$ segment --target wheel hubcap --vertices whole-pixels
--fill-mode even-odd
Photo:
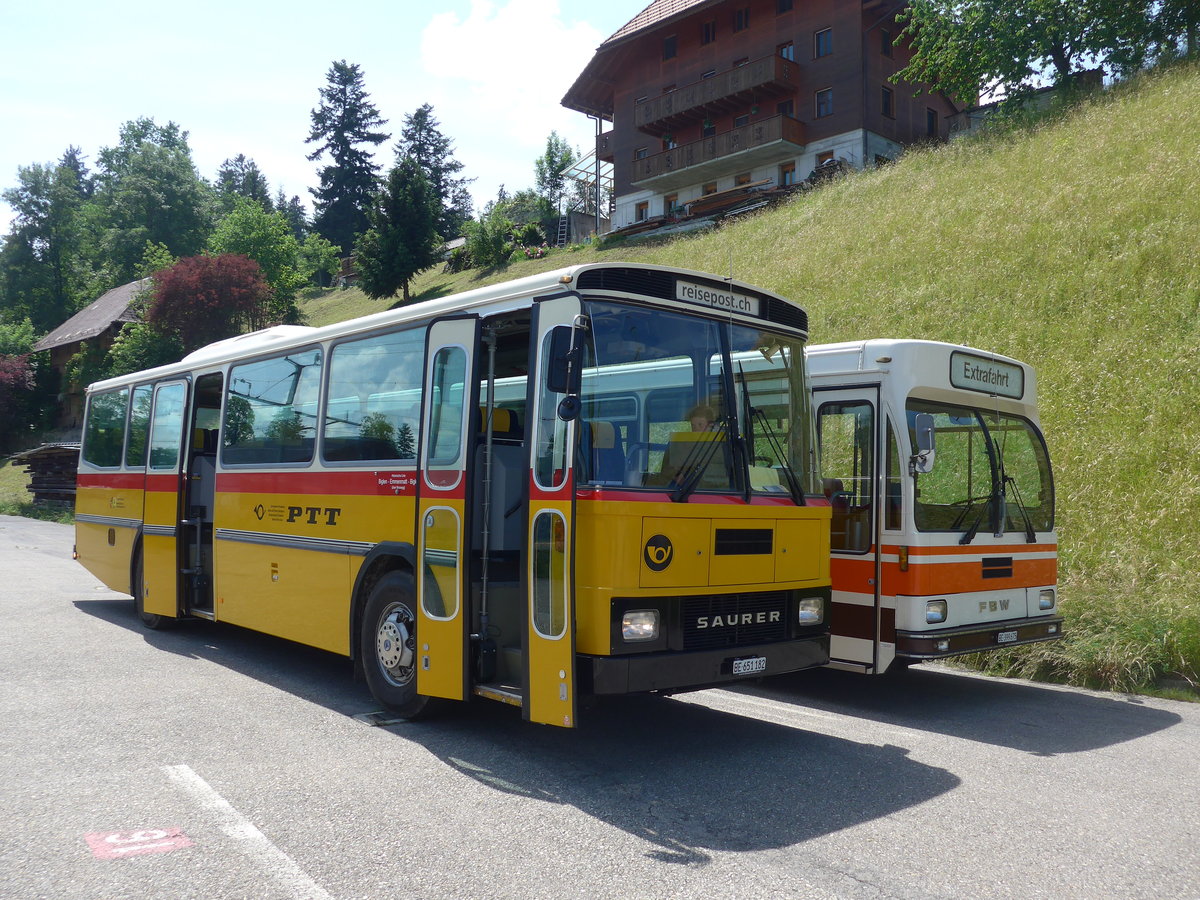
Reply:
[[[404,606],[393,606],[387,610],[381,619],[377,634],[377,652],[380,663],[389,679],[398,684],[407,683],[412,677],[415,652],[415,632],[411,612]]]

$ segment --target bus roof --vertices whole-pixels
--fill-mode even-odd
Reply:
[[[875,383],[885,376],[896,393],[906,396],[914,392],[931,399],[956,397],[960,399],[970,393],[1030,405],[1036,404],[1036,373],[1032,367],[1014,358],[968,346],[935,341],[902,339],[872,339],[868,340],[806,346],[805,352],[813,387]]]
[[[503,312],[513,307],[508,304],[552,291],[572,290],[584,272],[630,270],[649,273],[660,272],[726,286],[730,291],[739,291],[791,307],[799,311],[805,333],[808,323],[801,306],[773,292],[739,281],[681,268],[626,262],[600,262],[571,266],[379,312],[319,327],[281,325],[215,342],[190,353],[178,362],[97,382],[88,387],[89,392],[138,381],[154,380],[200,369],[215,368],[226,363],[273,350],[283,350],[338,338],[371,329],[431,319],[450,313],[474,311],[491,306],[486,312]],[[615,278],[613,283],[599,289],[612,294],[625,293]]]

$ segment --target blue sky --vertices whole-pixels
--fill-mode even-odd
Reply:
[[[395,136],[405,115],[428,101],[464,165],[478,206],[494,197],[501,182],[511,191],[533,186],[533,160],[543,151],[546,137],[554,129],[586,153],[591,145],[595,123],[558,103],[600,43],[643,8],[649,0],[598,3],[581,0],[367,0],[345,5],[294,0],[289,3],[217,0],[199,4],[141,0],[61,0],[51,4],[6,2],[0,5],[0,28],[5,48],[0,80],[0,189],[16,186],[18,166],[56,161],[70,143],[81,147],[91,164],[100,148],[116,144],[120,124],[143,115],[187,129],[199,174],[211,180],[223,160],[241,153],[255,160],[272,185],[308,202],[318,163],[306,160],[310,116],[331,61],[345,59],[362,67],[367,91]],[[0,201],[0,233],[6,233],[13,213]],[[376,154],[385,166],[392,161],[391,140]]]

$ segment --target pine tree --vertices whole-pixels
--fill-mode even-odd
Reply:
[[[387,140],[391,135],[380,130],[386,123],[370,100],[363,84],[363,75],[358,65],[341,60],[332,64],[327,74],[327,85],[320,90],[320,104],[311,112],[312,128],[306,143],[317,143],[317,149],[307,157],[315,161],[328,153],[330,163],[319,170],[320,187],[310,190],[315,199],[314,229],[347,254],[353,245],[355,236],[367,228],[366,210],[376,189],[378,167],[373,162],[370,148]]]
[[[362,234],[355,247],[361,287],[369,297],[380,299],[390,297],[402,289],[404,303],[410,302],[408,284],[416,274],[436,263],[440,241],[436,228],[439,207],[437,197],[417,161],[411,157],[404,157],[390,172],[385,186],[369,214],[370,228]]]
[[[460,234],[464,223],[472,216],[472,202],[468,186],[474,180],[457,176],[465,166],[453,157],[453,146],[450,139],[441,133],[431,105],[426,103],[404,119],[404,125],[395,149],[398,163],[406,156],[415,159],[434,191],[440,206],[436,229],[443,240],[451,240]]]

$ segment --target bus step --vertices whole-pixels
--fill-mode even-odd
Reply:
[[[523,707],[523,699],[519,689],[512,685],[492,684],[478,684],[473,687],[474,695],[487,698],[518,707]]]

